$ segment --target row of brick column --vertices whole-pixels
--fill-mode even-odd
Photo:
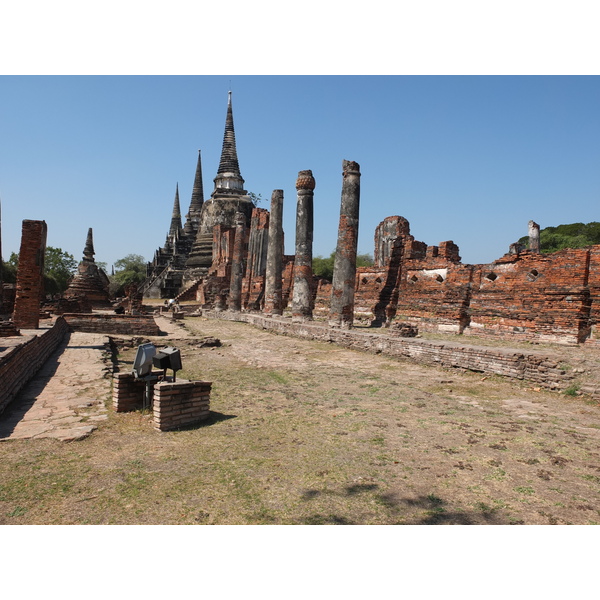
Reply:
[[[331,307],[329,322],[330,326],[348,328],[352,326],[353,320],[360,195],[360,169],[358,163],[344,160],[340,218],[332,287]],[[295,254],[293,278],[292,320],[298,322],[313,320],[313,280],[312,263],[313,257],[314,201],[315,178],[310,170],[299,171],[296,183],[297,197]],[[284,243],[282,222],[283,212],[283,190],[274,190],[271,199],[270,212],[268,216],[268,234],[264,275],[264,314],[270,316],[281,315],[283,311],[282,282]],[[244,262],[244,242],[247,236],[244,215],[236,215],[236,227],[229,294],[229,308],[239,312],[242,308]],[[246,270],[249,289],[253,278],[249,273],[258,274],[255,263],[260,259],[260,250],[250,233]]]

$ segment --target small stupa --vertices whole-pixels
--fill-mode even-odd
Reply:
[[[92,228],[89,228],[82,261],[79,263],[77,271],[64,294],[65,299],[79,299],[83,298],[89,302],[93,308],[109,307],[109,280],[105,272],[96,265],[94,258],[94,252]]]

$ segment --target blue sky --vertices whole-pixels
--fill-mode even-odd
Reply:
[[[295,181],[298,171],[311,168],[316,179],[314,254],[328,255],[335,248],[340,204],[342,159],[355,160],[362,166],[359,253],[372,253],[374,228],[385,217],[398,214],[408,219],[414,237],[431,245],[453,239],[465,263],[487,263],[501,256],[511,243],[527,233],[527,223],[532,218],[542,227],[600,220],[600,77],[592,76],[2,76],[0,80],[0,192],[2,204],[2,251],[5,258],[19,249],[22,219],[44,219],[48,224],[48,243],[81,258],[88,227],[94,230],[96,259],[109,264],[132,252],[151,260],[154,250],[165,242],[177,183],[184,213],[189,206],[198,148],[202,153],[205,198],[211,194],[221,152],[228,91],[231,87],[239,164],[248,190],[261,195],[265,209],[273,189],[283,189],[286,252],[293,253],[296,203]]]

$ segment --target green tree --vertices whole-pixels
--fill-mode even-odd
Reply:
[[[12,252],[10,256],[8,261],[2,261],[2,276],[1,280],[5,283],[16,283],[16,279],[18,264],[18,254]]]
[[[45,292],[51,294],[61,294],[66,290],[72,277],[76,270],[78,264],[74,257],[60,248],[55,248],[47,245],[45,253],[44,274]]]
[[[333,277],[334,264],[336,251],[333,251],[328,258],[324,258],[320,255],[313,258],[312,266],[314,275],[325,279],[331,281]],[[372,266],[374,262],[372,255],[366,253],[357,255],[356,266],[359,267]]]
[[[47,246],[45,251],[44,266],[44,284],[45,292],[49,294],[61,294],[66,290],[78,264],[72,255],[59,248]],[[19,255],[12,252],[8,261],[3,263],[3,281],[7,283],[15,283],[18,269]]]
[[[363,254],[358,254],[357,257],[357,261],[356,266],[359,267],[369,267],[374,265],[374,260],[372,255],[367,253]]]
[[[118,260],[114,264],[115,270],[115,274],[110,277],[111,285],[111,294],[114,296],[120,296],[124,295],[126,287],[133,284],[140,285],[146,278],[146,260],[140,255],[134,254],[130,254]]]
[[[540,231],[540,251],[543,253],[549,253],[568,248],[580,248],[592,245],[600,244],[600,222],[592,222],[587,224],[579,223],[565,224],[554,227],[546,227]],[[523,236],[518,242],[528,247],[529,240],[529,236]]]
[[[253,192],[248,192],[248,196],[249,196],[254,206],[257,207],[259,203],[263,202],[263,199],[260,193],[258,195]]]
[[[320,255],[313,257],[312,266],[314,275],[320,277],[329,281],[331,281],[333,277],[333,271],[335,256],[335,251],[327,258],[325,258]]]

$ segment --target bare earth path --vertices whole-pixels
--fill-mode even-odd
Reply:
[[[158,322],[170,335],[152,341],[182,348],[183,369],[177,377],[213,381],[210,422],[178,432],[154,432],[148,414],[109,414],[92,435],[71,445],[48,439],[11,440],[0,446],[0,523],[296,524],[591,524],[600,522],[600,410],[597,403],[493,377],[421,366],[410,362],[348,350],[328,344],[278,336],[241,323],[187,317],[182,325],[160,318]],[[123,371],[129,368],[134,352],[131,342],[119,357]],[[200,340],[207,335],[221,339],[222,347],[201,347]]]

